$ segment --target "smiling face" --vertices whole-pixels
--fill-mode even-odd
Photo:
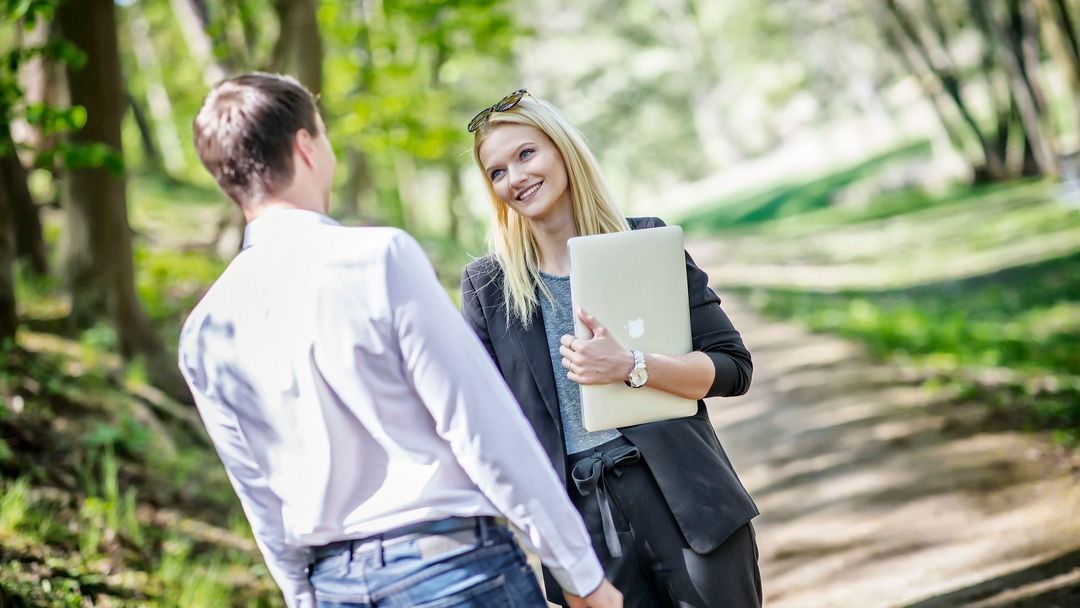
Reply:
[[[550,138],[533,126],[514,124],[502,124],[493,126],[478,150],[480,163],[497,197],[517,213],[532,221],[545,221],[563,214],[572,214],[571,200],[567,172],[562,157]]]

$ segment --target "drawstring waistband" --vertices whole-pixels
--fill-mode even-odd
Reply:
[[[605,473],[613,473],[618,477],[622,475],[621,467],[638,462],[641,458],[639,448],[626,443],[604,451],[597,450],[576,462],[572,469],[571,476],[579,492],[585,497],[595,491],[600,511],[604,536],[609,552],[614,559],[622,556],[622,550],[613,521],[605,478]]]

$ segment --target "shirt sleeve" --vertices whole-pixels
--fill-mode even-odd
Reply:
[[[434,418],[437,433],[447,441],[464,470],[487,497],[523,535],[563,588],[581,596],[596,590],[604,576],[584,526],[527,421],[476,335],[468,328],[437,279],[423,251],[411,237],[403,233],[392,242],[387,261],[387,282],[394,327],[405,366],[417,393]]]
[[[311,550],[291,546],[286,543],[281,511],[282,502],[269,486],[268,480],[249,448],[236,412],[226,404],[214,387],[225,378],[211,378],[208,374],[218,373],[216,369],[206,366],[202,346],[207,342],[205,335],[198,338],[187,336],[181,338],[179,360],[181,371],[193,395],[200,415],[241,504],[268,569],[281,590],[288,608],[316,608],[315,593],[307,578],[307,568],[311,561]]]

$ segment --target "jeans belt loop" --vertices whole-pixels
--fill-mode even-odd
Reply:
[[[479,541],[482,546],[489,546],[492,542],[491,538],[488,518],[482,516],[477,518],[477,522]]]
[[[385,567],[385,559],[383,547],[383,540],[381,536],[375,537],[375,545],[373,549],[373,554],[375,561],[375,567],[380,568]]]

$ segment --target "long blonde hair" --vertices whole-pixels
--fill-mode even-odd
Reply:
[[[537,288],[550,299],[551,295],[544,285],[539,273],[540,252],[527,218],[522,217],[497,196],[480,160],[479,151],[491,130],[506,123],[532,126],[549,137],[561,155],[566,170],[577,233],[582,236],[617,232],[629,230],[629,225],[614,203],[595,158],[587,146],[583,136],[548,102],[526,95],[512,108],[503,112],[493,112],[474,135],[474,159],[483,174],[495,220],[489,231],[489,251],[503,271],[503,294],[508,316],[514,315],[528,328],[539,302]]]

